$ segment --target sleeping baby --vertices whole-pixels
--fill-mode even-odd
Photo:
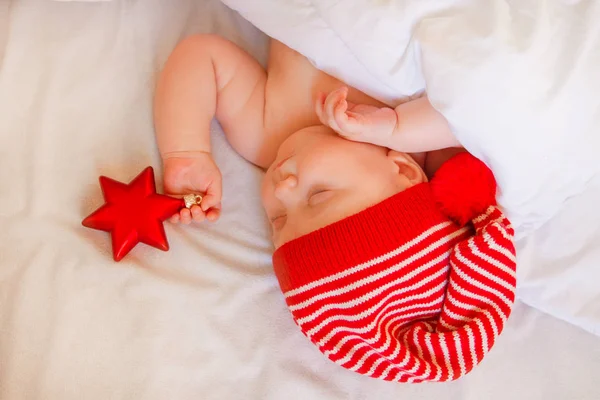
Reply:
[[[485,165],[467,153],[450,149],[459,145],[443,116],[433,108],[425,96],[392,109],[315,68],[306,58],[273,39],[267,69],[233,43],[214,35],[195,35],[182,41],[170,56],[157,83],[154,112],[157,141],[163,163],[165,192],[173,195],[202,192],[202,203],[182,210],[171,221],[184,223],[218,219],[221,211],[221,174],[211,155],[209,129],[212,118],[217,118],[231,146],[248,161],[266,170],[262,186],[262,201],[272,229],[274,248],[273,265],[288,307],[301,330],[329,359],[349,369],[375,378],[404,382],[445,381],[460,378],[478,364],[493,345],[511,311],[515,286],[515,259],[511,225],[495,204],[496,181]]]

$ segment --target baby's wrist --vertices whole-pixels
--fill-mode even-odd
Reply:
[[[380,142],[378,145],[389,148],[394,150],[395,142],[397,141],[397,137],[401,135],[400,126],[400,118],[396,110],[391,109],[394,112],[389,112],[389,118],[387,122],[384,126],[383,133],[380,138]]]
[[[202,150],[192,150],[190,151],[172,151],[161,153],[161,157],[163,161],[173,158],[199,158],[207,156],[211,156],[211,152]]]

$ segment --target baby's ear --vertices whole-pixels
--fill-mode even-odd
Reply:
[[[410,155],[392,150],[390,150],[387,155],[390,160],[394,162],[398,170],[398,173],[406,177],[413,186],[428,181],[425,173],[419,165]]]

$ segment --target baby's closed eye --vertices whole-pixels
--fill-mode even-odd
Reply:
[[[315,206],[324,202],[328,200],[333,196],[333,192],[332,190],[322,189],[311,191],[308,197],[308,202],[309,206]]]

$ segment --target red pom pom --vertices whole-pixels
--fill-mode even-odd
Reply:
[[[489,206],[496,205],[496,181],[490,169],[482,162],[468,153],[460,153],[443,164],[436,173],[430,183],[433,194],[436,202],[444,214],[462,226],[486,211]]]

